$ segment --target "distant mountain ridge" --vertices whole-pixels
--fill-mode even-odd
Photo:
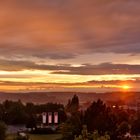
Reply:
[[[106,101],[113,100],[111,101],[120,100],[124,100],[128,102],[132,102],[138,100],[140,100],[140,92],[119,92],[101,93],[90,93],[72,92],[39,92],[41,93],[37,92],[21,93],[8,93],[0,92],[0,102],[2,102],[6,100],[10,100],[15,101],[20,100],[25,103],[28,102],[38,103],[37,104],[52,102],[55,103],[61,103],[66,104],[68,101],[68,99],[71,99],[74,94],[78,95],[80,102],[80,103],[91,102],[94,100],[101,99],[104,101]]]

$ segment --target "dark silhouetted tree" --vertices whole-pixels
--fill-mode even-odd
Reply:
[[[72,113],[78,112],[79,108],[79,99],[77,95],[74,95],[72,99],[68,101],[68,104],[66,106],[66,111]]]
[[[126,133],[130,131],[129,125],[128,122],[123,122],[118,126],[118,130],[116,131],[118,131],[118,135],[121,136],[125,135]]]
[[[98,102],[93,102],[90,107],[89,107],[85,113],[85,123],[87,126],[89,131],[91,131],[98,130],[100,134],[104,134],[107,131],[111,132],[110,133],[111,136],[115,131],[117,127],[116,117],[108,106],[107,108],[106,105],[100,100],[96,101]]]

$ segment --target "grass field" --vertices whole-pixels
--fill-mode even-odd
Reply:
[[[60,136],[62,135],[56,134],[52,135],[30,135],[30,139],[33,140],[56,140],[62,137]],[[9,135],[6,140],[13,140],[14,136],[10,135]]]

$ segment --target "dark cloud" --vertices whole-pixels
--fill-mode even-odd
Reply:
[[[44,53],[40,52],[42,53],[37,53],[33,55],[34,57],[43,58],[57,59],[69,59],[74,58],[77,56],[75,54],[69,53],[59,53],[61,52],[57,53]]]
[[[134,84],[140,84],[140,79],[135,78],[137,79],[133,80],[112,80],[106,81],[108,80],[104,81],[106,80],[98,81],[94,81],[96,80],[85,82],[88,84],[95,84],[108,85],[126,85],[124,84],[128,85],[133,83]]]
[[[0,70],[11,71],[31,70],[47,70],[52,71],[52,74],[60,74],[77,75],[100,75],[117,74],[140,74],[140,65],[136,65],[120,64],[105,63],[97,65],[88,64],[84,64],[80,66],[75,67],[71,65],[65,64],[67,65],[54,65],[38,64],[33,62],[25,61],[16,61],[4,60],[0,60]]]
[[[33,62],[25,61],[20,61],[4,60],[0,60],[0,65],[1,63],[0,68],[0,70],[9,71],[15,71],[30,70],[53,70],[51,71],[56,70],[70,70],[68,69],[72,67],[67,64],[65,65],[45,65],[37,64]]]
[[[116,86],[131,85],[132,87],[132,84],[135,88],[135,86],[140,84],[140,79],[137,79],[133,80],[114,80],[104,81],[106,80],[98,81],[94,80],[85,82],[77,83],[58,83],[54,82],[56,83],[42,82],[15,82],[11,81],[13,82],[9,81],[0,81],[0,84],[3,85],[17,86],[21,85],[28,86],[40,86],[38,85],[46,87],[49,86],[59,86],[57,87],[61,86],[59,87],[64,86],[64,87],[67,86],[82,86],[80,87],[85,86],[93,86],[93,87],[97,85],[100,86],[107,85],[105,86],[109,85],[108,86],[114,85]]]
[[[140,65],[134,65],[120,64],[104,63],[103,64],[95,65],[86,64],[82,66],[78,67],[70,67],[70,69],[66,71],[58,71],[52,73],[54,74],[65,74],[80,75],[102,75],[117,74],[140,74]]]
[[[115,1],[109,0],[87,0],[85,3],[85,0],[19,0],[6,0],[0,2],[0,31],[1,29],[0,38],[0,55],[4,57],[12,57],[22,56],[27,58],[31,56],[39,58],[62,59],[67,59],[76,58],[76,56],[84,54],[93,54],[98,52],[105,53],[111,52],[115,53],[128,54],[140,54],[140,42],[139,38],[140,34],[140,27],[139,29],[140,21],[140,2],[137,0],[119,0]]]

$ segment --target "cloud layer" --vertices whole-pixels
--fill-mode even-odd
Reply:
[[[16,61],[4,60],[0,60],[0,70],[7,71],[15,71],[32,70],[41,70],[45,71],[46,70],[51,72],[51,74],[56,74],[79,75],[98,75],[121,74],[140,74],[140,65],[136,65],[120,64],[104,63],[97,65],[87,64],[83,64],[80,66],[73,66],[69,64],[56,65],[52,65],[38,64],[33,62],[25,61]]]
[[[66,82],[75,84],[75,82],[85,85],[91,84],[91,82],[96,76],[95,85],[98,84],[98,78],[101,84],[114,84],[118,85],[118,81],[116,79],[123,80],[125,75],[125,79],[136,80],[137,82],[132,81],[138,86],[138,80],[140,73],[140,28],[140,0],[62,0],[1,0],[0,3],[0,82],[0,90],[8,83],[9,85],[16,82],[23,83],[23,85],[28,81],[31,85],[34,80],[46,83],[47,77],[54,85]],[[109,82],[107,77],[103,78],[103,77],[108,75],[111,80]],[[43,78],[42,72],[46,76]]]
[[[16,57],[27,57],[31,56],[40,58],[63,59],[75,58],[77,56],[83,54],[93,54],[99,52],[106,53],[110,52],[117,53],[140,54],[140,42],[139,38],[140,34],[140,16],[139,18],[140,11],[139,7],[140,3],[138,0],[119,0],[115,1],[109,0],[94,0],[96,1],[88,0],[86,2],[83,0],[53,0],[55,1],[47,0],[39,0],[41,1],[33,0],[20,0],[22,1],[14,0],[0,1],[0,31],[1,29],[0,38],[0,55],[6,57],[9,55]]]

